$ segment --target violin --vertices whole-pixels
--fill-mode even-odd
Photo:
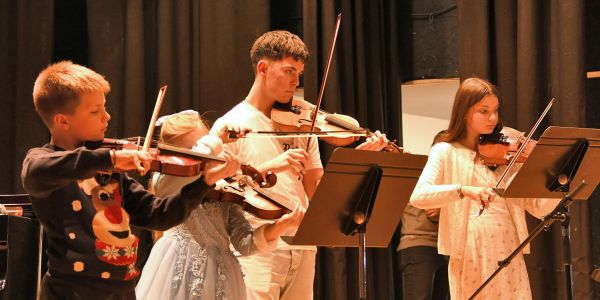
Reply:
[[[479,140],[478,149],[480,157],[485,165],[490,166],[508,165],[511,160],[514,160],[518,163],[523,163],[528,157],[533,150],[537,142],[536,140],[529,139],[528,141],[523,132],[521,132],[509,127],[503,127],[501,131],[486,135],[482,135]],[[518,156],[516,156],[517,152],[522,146],[523,149]]]
[[[261,135],[265,137],[282,138],[291,136],[296,137],[317,137],[331,145],[336,146],[346,146],[357,141],[359,137],[368,137],[374,134],[370,130],[359,126],[359,122],[355,119],[349,116],[341,114],[327,112],[323,110],[317,110],[317,106],[301,98],[294,97],[287,103],[276,102],[273,107],[271,113],[271,119],[274,127],[278,131],[256,131],[244,132],[244,137],[249,137]],[[395,141],[390,141],[381,151],[403,153],[403,149],[395,144]],[[240,138],[239,133],[230,130],[229,137],[234,138]],[[312,131],[311,127],[313,120],[316,120]]]
[[[523,133],[508,127],[503,128],[501,123],[498,127],[502,130],[495,130],[490,136],[496,136],[490,139],[484,136],[480,138],[478,149],[481,157],[487,166],[507,165],[497,181],[494,188],[497,192],[500,185],[513,166],[518,162],[524,162],[535,146],[537,141],[530,139],[539,126],[541,122],[552,106],[555,100],[553,97],[539,117],[526,138]],[[485,205],[481,199],[482,204],[478,215],[481,215],[485,208]]]
[[[277,219],[284,215],[293,211],[294,207],[286,198],[276,193],[257,186],[245,176],[241,175],[237,175],[224,180],[228,183],[220,190],[223,194],[222,200],[229,201],[239,204],[247,212],[261,219]]]
[[[225,163],[225,160],[217,156],[203,154],[184,148],[154,141],[155,148],[150,148],[148,151],[153,158],[149,167],[148,171],[158,172],[162,174],[184,177],[196,176],[203,171],[205,163],[209,161]],[[133,140],[141,141],[141,138],[132,138],[125,140],[111,139],[107,138],[100,142],[86,143],[86,147],[93,149],[101,147],[119,150],[139,150],[140,145],[130,141]],[[272,187],[277,182],[277,178],[275,174],[269,171],[265,176],[253,167],[247,164],[242,164],[240,168],[242,174],[249,177],[261,187],[265,188]],[[114,169],[115,172],[122,172],[123,170]]]
[[[330,113],[323,110],[316,110],[317,106],[303,99],[294,97],[289,103],[275,103],[271,112],[271,120],[276,124],[275,127],[280,128],[284,131],[301,132],[309,132],[312,119],[316,120],[314,129],[321,140],[322,140],[333,146],[346,146],[357,141],[359,137],[363,136],[368,137],[374,134],[368,129],[362,128],[357,120],[350,116],[334,113]],[[381,151],[402,153],[403,149],[395,144],[395,141],[390,141]],[[321,131],[324,135],[318,135]]]
[[[335,146],[346,146],[358,140],[359,136],[366,136],[370,134],[369,131],[360,127],[358,121],[350,116],[326,112],[320,109],[317,111],[316,106],[306,100],[294,97],[287,103],[282,103],[276,102],[273,107],[271,113],[271,119],[276,127],[282,131],[295,132],[311,132],[311,123],[316,120],[313,131],[317,132],[317,136],[321,132],[326,134],[319,136],[323,141]]]
[[[113,139],[106,139],[96,143],[95,147],[111,147],[114,149],[136,150],[150,153],[153,158],[148,171],[159,172],[163,174],[178,176],[195,176],[199,174],[204,170],[205,162],[210,161],[225,163],[226,161],[220,157],[198,153],[189,149],[157,142],[153,139],[155,127],[158,119],[158,115],[167,89],[166,85],[160,88],[146,135],[143,141],[143,146],[139,146],[141,138],[135,138],[138,142],[137,144],[127,141],[121,141]],[[241,165],[241,172],[254,180],[262,187],[271,187],[276,183],[277,179],[276,175],[269,171],[265,176],[254,168],[248,165]],[[102,173],[96,177],[100,184],[107,183]],[[156,145],[156,148],[151,148],[152,145]],[[115,171],[124,171],[122,170],[112,170]],[[91,144],[86,143],[88,147]]]

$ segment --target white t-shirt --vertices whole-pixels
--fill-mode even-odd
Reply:
[[[237,155],[241,162],[256,166],[273,159],[287,150],[296,148],[305,149],[308,138],[253,138],[250,137],[246,138],[242,138],[235,142],[223,145],[225,148]],[[242,101],[223,116],[216,121],[212,128],[220,128],[224,124],[233,124],[250,128],[259,131],[274,131],[271,120],[253,106],[245,101]],[[300,203],[300,207],[307,208],[309,202],[301,179],[290,170],[277,174],[277,183],[270,190],[286,197],[293,203]],[[318,146],[318,142],[313,137],[308,152],[309,156],[305,168],[306,170],[322,168]],[[258,218],[246,213],[246,217],[252,226],[256,228],[263,224],[272,222],[272,220],[266,220]],[[278,249],[306,249],[315,247],[291,246],[281,240],[278,245]],[[282,234],[284,236],[291,236],[295,234],[297,227]]]

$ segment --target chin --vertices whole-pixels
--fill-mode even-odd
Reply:
[[[276,103],[277,102],[284,104],[290,103],[290,102],[292,99],[292,97],[279,97],[276,99]]]

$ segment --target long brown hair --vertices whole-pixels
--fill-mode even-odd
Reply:
[[[447,142],[452,142],[461,139],[466,133],[466,121],[469,110],[472,107],[480,101],[486,96],[493,95],[499,98],[499,94],[496,87],[486,80],[478,78],[468,78],[462,82],[456,94],[453,106],[451,117],[448,128],[438,141]],[[497,124],[501,124],[500,120]]]

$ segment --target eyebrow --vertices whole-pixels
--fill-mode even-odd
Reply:
[[[492,107],[486,104],[481,104],[480,103],[479,108],[489,108]],[[494,106],[494,108],[499,108],[499,105],[495,105],[497,106]]]

